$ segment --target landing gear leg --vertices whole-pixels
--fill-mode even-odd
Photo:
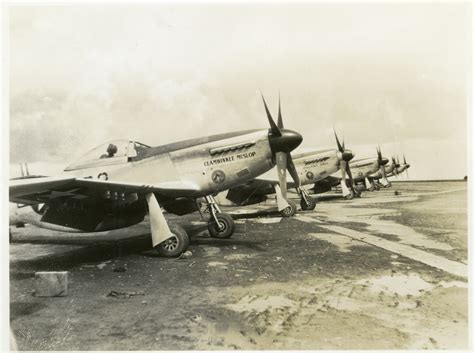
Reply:
[[[300,205],[301,205],[302,210],[314,210],[316,206],[316,200],[307,194],[306,190],[300,187],[296,188],[296,189],[298,193],[301,197]]]
[[[373,180],[371,179],[365,178],[366,188],[369,191],[374,191],[375,189],[375,184]]]
[[[213,196],[206,196],[205,198],[207,205],[207,209],[211,216],[208,221],[208,230],[211,236],[222,239],[229,238],[233,235],[235,228],[235,223],[230,215],[221,211]]]

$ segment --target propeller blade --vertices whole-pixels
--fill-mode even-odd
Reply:
[[[380,146],[378,146],[377,149],[377,155],[379,163],[379,166],[382,160],[382,156]]]
[[[301,182],[297,171],[292,158],[291,154],[289,153],[287,157],[287,168],[289,172],[297,187],[299,187],[301,186]]]
[[[338,138],[336,131],[333,129],[337,144],[337,145],[339,152],[343,153],[344,152],[344,148],[341,144]]]
[[[349,177],[349,181],[351,188],[354,186],[354,183],[352,175],[350,168],[349,163],[346,163],[346,170],[347,174]]]
[[[280,130],[276,124],[275,123],[268,108],[265,100],[262,93],[262,97],[265,109],[270,126],[272,135],[276,136],[280,136],[282,135]]]
[[[150,225],[151,230],[152,242],[153,247],[174,236],[173,235],[161,210],[161,208],[154,194],[152,193],[148,193],[145,195],[148,206]]]
[[[353,179],[352,172],[351,173],[349,162],[347,162],[346,166],[346,170],[347,174],[349,177],[349,186],[352,191],[354,196],[357,194],[355,188],[355,184]]]
[[[287,182],[286,175],[288,159],[288,154],[281,152],[276,152],[276,164],[278,176],[279,185],[278,186],[278,190],[276,187],[276,194],[277,198],[278,210],[281,211],[289,206],[287,199]]]
[[[276,162],[277,166],[278,178],[281,190],[282,195],[286,200],[287,196],[287,182],[286,178],[287,164],[288,155],[286,153],[282,152],[277,152],[276,155]]]
[[[281,113],[281,107],[280,98],[280,94],[279,96],[279,100],[278,117],[278,121],[277,126],[281,129],[285,128],[284,127]]]
[[[346,168],[347,162],[343,160],[340,161],[341,178],[345,183],[346,180]]]
[[[29,176],[30,174],[28,169],[28,165],[29,164],[25,163],[26,175]]]
[[[347,164],[348,164],[345,160],[341,160],[340,162],[341,178],[341,187],[344,198],[345,197],[351,194],[347,186],[346,178],[346,174]]]
[[[404,154],[403,153],[404,163],[405,164],[407,164],[406,159]]]
[[[21,176],[24,177],[24,172],[22,163],[20,163]]]

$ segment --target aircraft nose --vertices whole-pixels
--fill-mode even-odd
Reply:
[[[400,167],[400,164],[397,163],[396,165],[395,163],[395,167],[398,168]]]
[[[303,139],[303,137],[298,133],[294,131],[286,129],[280,129],[281,133],[281,136],[275,136],[269,135],[269,142],[273,153],[279,152],[283,152],[288,153],[292,151],[300,145]]]
[[[350,150],[344,150],[344,152],[342,154],[342,158],[344,161],[349,162],[354,156],[353,152]]]
[[[387,164],[389,160],[386,158],[382,158],[381,163],[381,165],[386,165]]]

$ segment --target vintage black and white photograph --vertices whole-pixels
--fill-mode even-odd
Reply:
[[[8,213],[3,229],[7,267],[5,284],[7,349],[24,351],[313,350],[471,350],[469,333],[468,186],[470,179],[472,10],[470,2],[296,2],[270,1],[40,2],[4,3],[2,9],[3,130],[4,206]]]

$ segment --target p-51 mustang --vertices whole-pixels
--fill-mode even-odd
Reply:
[[[408,164],[406,160],[405,155],[403,155],[404,162],[402,163],[404,164],[400,164],[398,160],[398,155],[397,158],[397,166],[392,172],[390,176],[397,176],[405,171],[406,171],[407,177],[409,176],[408,173],[408,168],[410,168],[410,164]]]
[[[383,157],[379,148],[377,148],[377,158],[368,158],[349,162],[352,173],[353,182],[356,183],[365,182],[366,188],[372,191],[375,187],[373,180],[369,180],[369,175],[379,172],[382,176],[381,180],[383,185],[390,185],[387,179],[386,180],[385,166],[388,162],[388,159]],[[329,177],[319,182],[315,183],[313,190],[316,193],[321,193],[329,191],[333,187],[339,185],[340,181],[340,177],[330,176]],[[359,192],[356,188],[351,191],[355,194],[350,196],[358,196]]]
[[[396,162],[394,157],[392,157],[392,163],[388,165],[385,166],[385,171],[387,179],[391,176],[396,175],[393,173],[397,171],[395,170],[401,166]],[[369,178],[375,181],[377,186],[383,185],[378,181],[382,178],[382,173],[379,171],[375,172],[377,173],[371,174]],[[389,185],[391,185],[390,183],[389,181]]]
[[[221,238],[232,236],[235,226],[233,220],[228,214],[221,212],[212,195],[247,182],[269,170],[276,164],[279,170],[280,180],[286,184],[286,173],[281,169],[286,169],[287,160],[291,161],[290,151],[294,150],[302,141],[302,136],[296,132],[278,127],[268,113],[268,108],[263,100],[271,129],[251,130],[215,135],[153,147],[133,141],[119,140],[108,142],[90,151],[77,161],[68,166],[60,176],[52,177],[41,176],[17,178],[10,181],[10,201],[25,205],[44,205],[37,210],[39,217],[33,224],[41,227],[68,232],[95,232],[123,228],[141,222],[148,211],[150,222],[152,244],[162,256],[176,256],[185,251],[190,242],[185,230],[176,225],[169,226],[160,207],[171,213],[182,215],[198,210],[196,199],[203,198],[210,215],[208,226],[211,235]]]
[[[341,145],[336,133],[335,134],[338,149],[333,149],[295,154],[293,158],[295,170],[289,169],[291,172],[291,179],[288,179],[286,189],[295,188],[300,197],[300,205],[303,210],[313,210],[316,205],[316,200],[310,196],[302,186],[313,184],[318,181],[323,179],[341,169],[341,185],[345,197],[350,194],[346,180],[346,172],[351,179],[351,173],[348,163],[354,156],[352,152],[344,148],[344,144]],[[258,203],[264,201],[268,195],[276,193],[278,206],[280,212],[282,216],[289,217],[295,214],[296,210],[296,206],[290,201],[288,201],[292,209],[280,205],[279,198],[279,181],[276,174],[276,170],[273,169],[244,185],[229,189],[227,193],[226,198],[237,205],[245,205]]]

